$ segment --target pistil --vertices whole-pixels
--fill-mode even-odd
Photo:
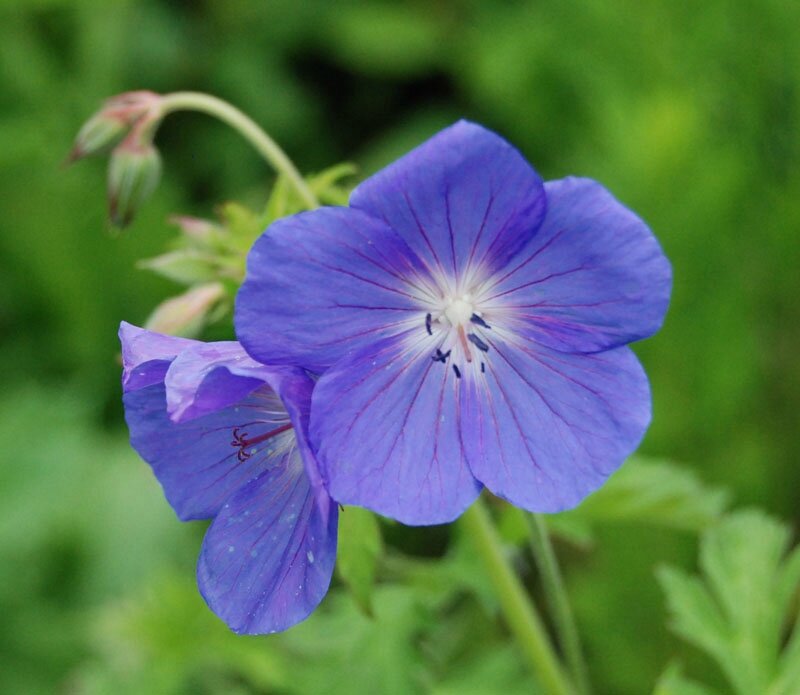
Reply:
[[[467,362],[472,363],[472,357],[467,338],[463,325],[459,324],[457,331]]]
[[[253,452],[246,451],[247,448],[254,446],[270,439],[290,429],[294,426],[289,422],[265,433],[247,440],[247,432],[240,433],[238,427],[233,429],[233,440],[229,443],[233,446],[238,448],[237,458],[242,462],[251,456]]]

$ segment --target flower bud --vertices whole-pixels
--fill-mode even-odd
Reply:
[[[161,97],[156,93],[145,91],[135,91],[118,95],[106,101],[102,109],[92,116],[81,128],[76,138],[71,152],[66,163],[70,163],[87,156],[106,152],[119,142],[138,120],[143,118],[150,112]]]
[[[101,153],[108,150],[119,142],[126,133],[128,126],[121,120],[115,117],[107,116],[100,112],[87,121],[78,133],[72,150],[67,159],[67,163],[71,163],[86,156]]]
[[[114,226],[122,228],[129,224],[145,200],[153,193],[159,181],[162,167],[160,155],[151,142],[136,142],[128,138],[113,151],[109,162],[108,179],[109,212],[111,221]]]
[[[221,283],[216,282],[196,286],[181,294],[163,301],[153,312],[148,319],[146,325],[146,329],[162,333],[190,337],[198,334],[226,297],[225,289]]]
[[[176,225],[184,236],[190,240],[199,244],[204,244],[219,236],[222,232],[219,226],[213,222],[205,219],[184,215],[173,215],[168,218],[169,223]]]

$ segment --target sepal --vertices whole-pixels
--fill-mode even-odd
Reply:
[[[113,151],[109,162],[108,183],[109,212],[111,223],[116,227],[123,228],[129,225],[142,205],[154,191],[161,177],[162,167],[160,154],[151,142],[139,142],[129,137]]]

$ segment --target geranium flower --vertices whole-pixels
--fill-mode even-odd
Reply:
[[[475,499],[483,485],[514,504],[532,511],[553,512],[573,506],[605,480],[637,446],[652,417],[647,377],[627,343],[652,335],[662,324],[671,286],[671,269],[649,227],[593,180],[572,178],[544,183],[519,152],[498,136],[474,124],[459,121],[354,189],[348,208],[324,208],[276,221],[258,240],[249,254],[246,280],[238,295],[235,320],[238,338],[252,357],[273,364],[296,364],[321,374],[312,398],[310,431],[331,495],[340,502],[361,505],[413,525],[452,521]]]
[[[253,361],[236,342],[205,343],[158,334],[123,323],[120,330],[124,365],[123,382],[125,413],[134,449],[152,466],[169,502],[182,520],[213,518],[203,542],[197,570],[198,587],[209,605],[235,632],[252,634],[282,631],[307,617],[327,592],[335,560],[338,511],[323,488],[307,435],[308,414],[313,381],[300,370],[287,367],[271,368]]]

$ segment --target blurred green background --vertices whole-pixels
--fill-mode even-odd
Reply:
[[[104,159],[62,168],[74,134],[107,96],[132,89],[207,91],[233,102],[260,122],[307,172],[349,159],[365,176],[461,116],[481,122],[514,142],[546,179],[577,173],[597,178],[652,225],[674,265],[675,289],[667,322],[660,335],[636,348],[652,380],[656,418],[641,451],[686,464],[707,484],[728,488],[737,505],[757,504],[793,523],[798,522],[800,374],[800,3],[783,0],[586,0],[419,0],[414,2],[269,0],[185,1],[4,0],[0,5],[0,331],[4,375],[0,410],[0,693],[140,693],[361,692],[437,692],[530,692],[523,667],[486,592],[457,583],[480,569],[451,550],[438,578],[421,556],[438,556],[454,541],[447,529],[385,529],[388,547],[420,558],[419,588],[385,567],[374,605],[379,625],[361,615],[346,592],[337,586],[317,616],[283,637],[235,639],[204,607],[193,586],[193,565],[203,528],[177,523],[147,468],[127,447],[119,396],[116,329],[121,319],[141,324],[155,304],[179,288],[133,267],[136,260],[161,252],[175,233],[164,221],[172,211],[211,216],[216,203],[235,198],[262,205],[271,179],[262,162],[235,133],[202,115],[173,115],[158,133],[166,171],[163,183],[128,233],[116,239],[105,231]],[[695,547],[692,535],[607,523],[592,550],[559,543],[598,693],[648,693],[674,652],[702,672],[707,665],[666,631],[664,602],[652,570],[662,560],[692,566]]]

